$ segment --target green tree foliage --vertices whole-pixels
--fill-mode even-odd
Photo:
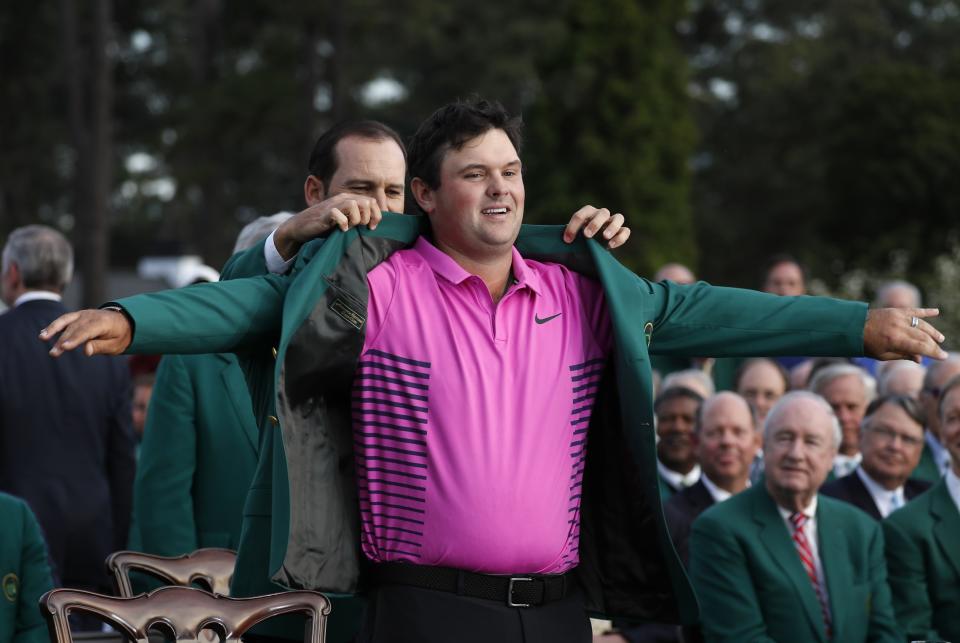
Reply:
[[[563,10],[564,35],[553,42],[540,64],[542,85],[535,105],[528,111],[529,145],[527,178],[531,220],[556,220],[576,205],[588,203],[624,213],[636,233],[620,255],[630,266],[649,274],[667,260],[696,264],[689,197],[690,181],[689,162],[696,138],[686,91],[686,64],[673,27],[684,13],[682,4],[666,0],[642,3],[625,0],[604,3],[571,0]]]

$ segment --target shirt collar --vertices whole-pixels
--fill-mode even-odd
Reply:
[[[420,236],[415,243],[413,248],[436,274],[453,284],[458,285],[473,275],[460,266],[453,258],[440,250],[424,236]],[[539,275],[529,267],[516,248],[512,246],[512,265],[513,285],[530,288],[537,294],[541,294],[541,283]]]
[[[855,469],[855,472],[863,483],[874,500],[884,517],[890,512],[891,506],[891,498],[894,494],[899,496],[901,507],[905,502],[905,497],[903,491],[903,486],[891,490],[884,487],[869,475],[863,468],[862,464]]]
[[[41,300],[61,302],[62,296],[55,292],[39,290],[33,290],[24,293],[15,300],[13,306],[14,308],[29,301]]]
[[[732,493],[719,487],[709,479],[705,473],[701,473],[700,480],[711,495],[716,503],[722,502],[732,497]],[[747,481],[747,489],[751,486],[749,479]]]
[[[800,511],[808,518],[808,523],[813,520],[815,520],[818,501],[816,493],[809,504]],[[779,505],[777,505],[777,509],[783,519],[789,521],[790,517],[794,512]]]
[[[947,472],[945,476],[948,491],[959,512],[960,510],[960,479],[951,467]]]
[[[657,466],[659,473],[664,478],[675,488],[680,489],[691,486],[697,482],[700,478],[701,474],[700,466],[697,464],[688,474],[683,474],[668,468],[658,459]]]

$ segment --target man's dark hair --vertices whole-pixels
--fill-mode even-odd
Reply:
[[[449,149],[460,150],[466,142],[483,134],[492,129],[502,129],[519,154],[522,144],[522,121],[519,117],[511,116],[499,102],[484,100],[476,96],[449,104],[437,110],[422,123],[410,141],[409,150],[409,177],[423,180],[432,190],[440,187],[440,167],[445,154]]]
[[[804,284],[808,283],[808,272],[805,266],[793,255],[786,253],[780,253],[769,256],[764,264],[763,275],[764,284],[768,278],[771,271],[777,266],[783,264],[793,264],[797,266],[801,273]]]
[[[325,190],[329,188],[330,181],[338,168],[339,160],[336,154],[336,145],[345,138],[352,136],[374,141],[389,140],[396,142],[406,159],[406,149],[399,135],[390,127],[377,121],[369,120],[343,121],[337,123],[324,132],[317,140],[311,153],[308,164],[308,172],[319,179],[323,184]]]
[[[774,367],[782,379],[784,386],[784,392],[790,390],[790,382],[789,375],[784,367],[779,363],[769,358],[750,358],[743,362],[737,370],[734,379],[733,391],[739,391],[742,378],[753,366],[762,363],[766,363]]]
[[[691,389],[683,386],[674,386],[660,392],[654,402],[654,411],[656,415],[663,404],[675,399],[689,399],[701,405],[704,400],[703,396]]]
[[[871,402],[866,409],[862,422],[865,426],[867,422],[881,407],[889,404],[896,406],[905,412],[908,416],[912,420],[922,428],[926,423],[926,419],[922,407],[916,399],[907,395],[897,394],[890,394],[878,397]]]

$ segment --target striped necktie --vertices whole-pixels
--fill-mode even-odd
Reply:
[[[789,519],[793,529],[792,538],[803,566],[812,584],[817,599],[820,605],[825,626],[826,639],[830,639],[832,635],[830,610],[825,595],[822,584],[817,571],[812,551],[804,530],[808,517],[800,512],[793,512]]]

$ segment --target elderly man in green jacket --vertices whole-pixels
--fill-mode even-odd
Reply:
[[[886,541],[886,554],[897,617],[909,640],[960,640],[960,518],[960,376],[956,376],[943,387],[938,412],[940,420],[940,438],[951,455],[951,467],[934,487],[906,506],[890,515],[883,524]]]
[[[653,446],[649,348],[674,355],[831,354],[870,354],[890,358],[917,353],[939,355],[940,334],[921,319],[934,311],[867,311],[862,304],[812,299],[777,298],[701,284],[685,287],[639,280],[594,242],[563,243],[558,227],[521,228],[524,199],[515,127],[493,105],[483,102],[443,107],[420,128],[411,149],[412,189],[427,218],[385,216],[375,230],[357,226],[302,249],[291,277],[262,277],[126,299],[117,311],[88,311],[63,317],[45,330],[46,338],[63,331],[51,354],[85,345],[88,352],[243,350],[256,403],[281,430],[268,433],[247,503],[270,513],[268,561],[250,574],[267,574],[285,586],[346,593],[372,587],[375,600],[363,640],[489,640],[493,629],[508,632],[500,640],[519,640],[541,631],[540,640],[588,640],[585,610],[632,619],[695,622],[697,603],[670,543],[660,510]],[[528,332],[524,325],[500,327],[496,319],[544,296],[565,297],[571,308],[530,312],[531,319],[559,339],[552,350],[599,351],[606,357],[565,368],[543,370],[537,361],[489,371],[481,383],[488,387],[517,376],[530,379],[521,385],[554,397],[586,368],[588,392],[567,401],[573,424],[542,426],[490,423],[490,429],[531,430],[530,436],[575,433],[570,445],[571,482],[557,485],[555,500],[571,506],[563,560],[541,568],[521,562],[507,573],[492,573],[480,562],[459,567],[426,560],[418,564],[381,546],[380,518],[370,519],[370,472],[391,465],[387,455],[373,455],[364,440],[373,422],[363,418],[354,434],[354,376],[383,353],[366,350],[393,328],[376,323],[380,332],[365,336],[366,325],[385,316],[390,297],[375,296],[402,266],[392,256],[412,261],[411,245],[448,267],[422,273],[428,283],[461,285],[469,295],[452,314],[478,307],[489,321],[490,346],[456,341],[456,328],[430,336],[438,350],[453,350],[471,370],[471,350],[509,350],[511,335]],[[470,539],[511,547],[534,526],[520,520],[508,531],[476,529]],[[391,414],[427,413],[428,435],[448,447],[457,428],[449,423],[430,424],[430,409],[380,410],[383,424],[396,424]],[[429,499],[422,518],[410,518],[412,536],[427,534],[445,514],[431,514]],[[473,421],[469,409],[490,401],[488,391],[463,391],[461,421]],[[430,360],[406,358],[391,371],[408,378]],[[524,488],[497,498],[508,511],[523,510]],[[430,379],[442,399],[459,385],[456,377]],[[531,269],[572,284],[556,291],[529,275]],[[477,451],[480,465],[497,470],[499,449]],[[515,468],[506,468],[490,481],[505,490]],[[433,592],[419,613],[409,615],[422,590]],[[504,410],[519,389],[512,387],[501,392]],[[270,343],[278,340],[276,364],[267,364]],[[448,543],[458,555],[469,555],[461,541]],[[603,286],[603,306],[592,308],[599,286]],[[438,299],[427,298],[423,309],[437,310]],[[427,471],[441,470],[437,462],[426,462]],[[566,274],[559,261],[583,275]],[[450,620],[438,628],[437,615]],[[596,325],[583,322],[593,313]]]

